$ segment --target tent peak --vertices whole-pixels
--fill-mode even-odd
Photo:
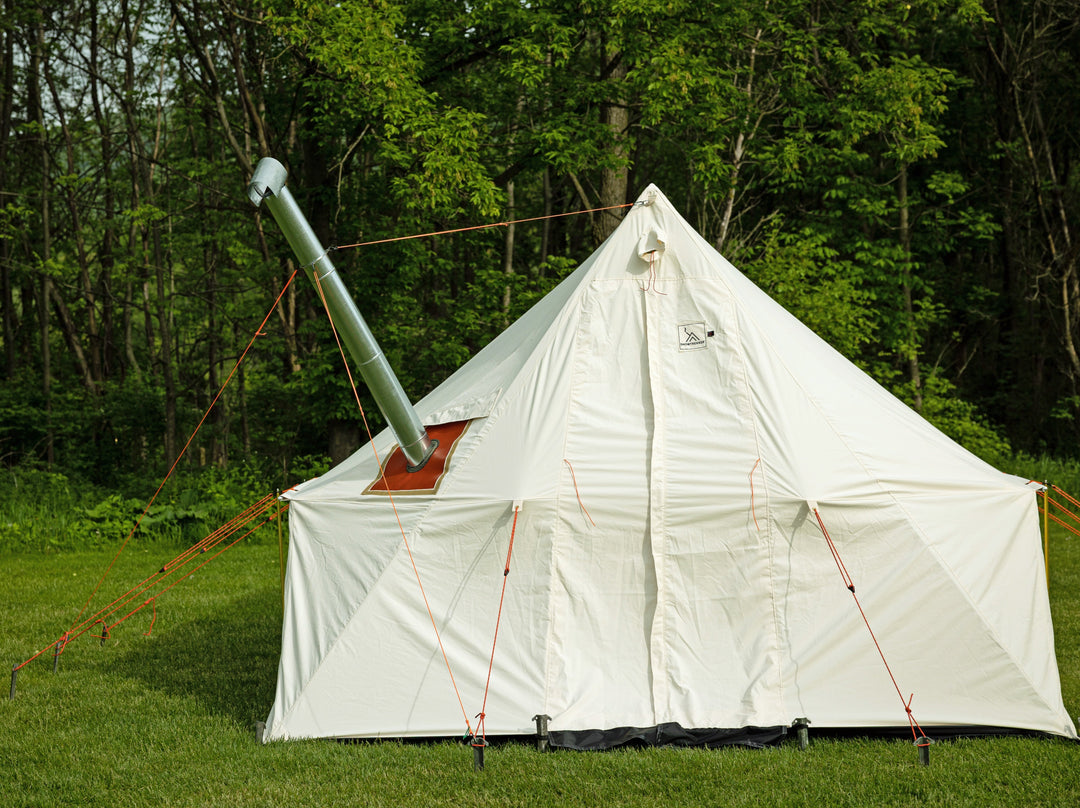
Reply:
[[[635,203],[637,205],[647,207],[651,206],[659,199],[663,197],[663,195],[658,187],[653,183],[649,183],[638,197]]]

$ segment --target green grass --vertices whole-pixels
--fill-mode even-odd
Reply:
[[[256,744],[252,726],[266,715],[272,700],[279,646],[280,598],[277,545],[239,545],[161,598],[151,636],[144,636],[153,615],[148,608],[117,628],[105,646],[86,636],[70,643],[54,676],[49,653],[19,672],[17,699],[0,699],[0,806],[286,806],[401,805],[508,806],[597,805],[852,806],[885,805],[994,806],[1076,805],[1080,799],[1080,745],[1056,739],[1007,738],[967,740],[933,746],[929,768],[921,767],[909,741],[816,739],[805,753],[790,744],[766,750],[636,749],[605,753],[536,753],[529,744],[499,744],[487,750],[485,771],[473,772],[471,749],[459,744],[341,744],[323,741]],[[113,554],[109,552],[0,556],[0,658],[19,663],[67,628]],[[1066,704],[1075,716],[1080,701],[1080,540],[1053,534],[1051,591]],[[141,579],[174,553],[169,547],[130,547],[108,579],[126,585]]]

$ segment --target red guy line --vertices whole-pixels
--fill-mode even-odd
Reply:
[[[905,701],[894,675],[877,638],[855,592],[855,586],[825,526],[817,508],[813,508],[813,512],[824,536],[846,586],[851,594],[895,689],[906,711],[914,739],[918,741],[919,736],[927,737],[915,719],[910,706],[913,694]]]
[[[109,574],[121,554],[129,543],[158,496],[186,453],[192,442],[250,350],[257,338],[263,335],[263,329],[299,270],[294,270],[253,335],[247,346],[237,361],[170,468],[122,544],[112,559],[80,610],[72,625],[77,624]]]

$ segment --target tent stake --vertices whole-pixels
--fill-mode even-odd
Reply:
[[[19,670],[19,665],[14,665],[12,669],[11,681],[10,685],[9,700],[15,699],[17,675]]]
[[[64,634],[61,638],[56,641],[54,652],[53,674],[57,673],[59,658],[66,643],[68,635]]]
[[[929,748],[932,741],[931,739],[925,736],[921,736],[914,741],[918,748],[919,758],[920,765],[929,766]]]
[[[800,750],[806,750],[809,745],[808,727],[811,722],[807,717],[799,717],[794,720],[791,727],[795,730]]]
[[[548,722],[551,716],[544,714],[537,714],[532,718],[536,724],[536,736],[537,751],[542,753],[549,751]]]
[[[484,771],[484,749],[486,745],[486,740],[474,737],[472,741],[472,745],[474,756],[474,771]]]

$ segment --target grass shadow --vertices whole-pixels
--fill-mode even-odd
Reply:
[[[212,714],[222,716],[246,728],[267,715],[273,698],[280,647],[280,594],[271,589],[250,593],[218,606],[213,614],[175,623],[134,646],[110,666],[113,672],[142,682],[148,687],[171,696],[196,699]]]

